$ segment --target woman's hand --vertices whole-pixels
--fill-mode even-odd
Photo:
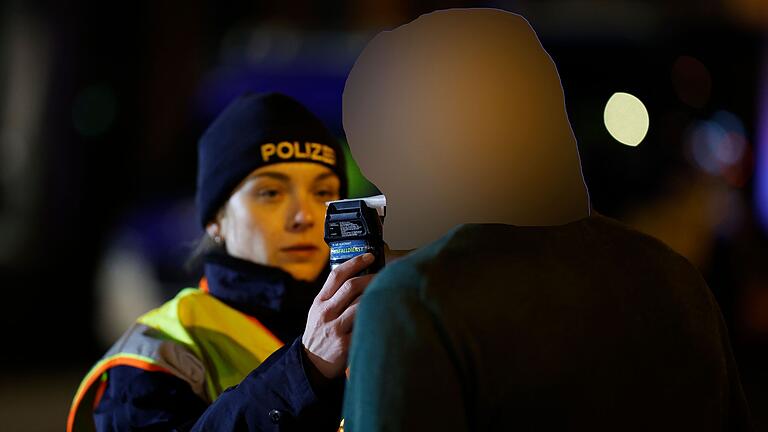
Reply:
[[[366,253],[343,263],[331,271],[323,287],[315,298],[308,315],[307,323],[302,340],[307,357],[323,376],[330,379],[341,375],[345,372],[349,344],[355,315],[360,297],[374,275],[352,277],[370,265],[374,260],[374,255]]]

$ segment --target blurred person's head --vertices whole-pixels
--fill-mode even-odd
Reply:
[[[296,101],[284,95],[272,93],[264,95],[244,95],[228,106],[210,126],[199,142],[197,198],[199,224],[205,228],[211,244],[232,256],[258,264],[280,268],[300,280],[314,280],[327,264],[329,250],[323,239],[325,202],[345,197],[347,188],[343,154],[338,142],[317,117]]]
[[[526,20],[515,14],[493,9],[458,9],[433,12],[391,31],[381,33],[369,43],[356,62],[348,78],[343,97],[343,121],[351,151],[366,176],[387,196],[387,217],[385,238],[392,248],[408,249],[425,245],[458,223],[501,223],[532,226],[565,224],[589,215],[589,199],[582,175],[576,143],[566,113],[563,92],[556,67]]]

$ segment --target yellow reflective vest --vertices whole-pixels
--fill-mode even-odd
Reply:
[[[90,370],[81,383],[74,397],[67,421],[67,431],[94,431],[93,410],[98,404],[107,384],[107,371],[114,366],[131,366],[150,371],[160,371],[174,375],[187,382],[195,393],[209,403],[216,399],[224,390],[239,383],[268,357],[284,344],[257,320],[228,306],[202,289],[188,288],[181,291],[174,299],[140,317],[137,321]]]

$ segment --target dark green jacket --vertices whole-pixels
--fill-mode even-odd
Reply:
[[[563,226],[519,227],[497,224],[459,226],[439,240],[385,268],[367,289],[358,310],[350,355],[351,369],[344,409],[347,432],[410,431],[586,430],[593,431],[712,431],[748,429],[748,412],[721,313],[702,277],[688,261],[658,241],[604,217],[592,216]]]

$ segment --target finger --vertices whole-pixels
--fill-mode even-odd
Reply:
[[[324,301],[332,297],[344,282],[370,265],[374,260],[373,254],[368,253],[357,256],[343,263],[331,271],[324,285],[318,294],[317,299]]]
[[[372,279],[376,275],[364,275],[366,276],[355,277],[347,280],[327,302],[327,308],[334,311],[336,315],[340,314],[348,305],[361,295]]]
[[[354,322],[356,315],[357,310],[361,297],[358,297],[353,303],[348,306],[340,316],[338,320],[339,329],[340,333],[345,334],[351,332]]]

